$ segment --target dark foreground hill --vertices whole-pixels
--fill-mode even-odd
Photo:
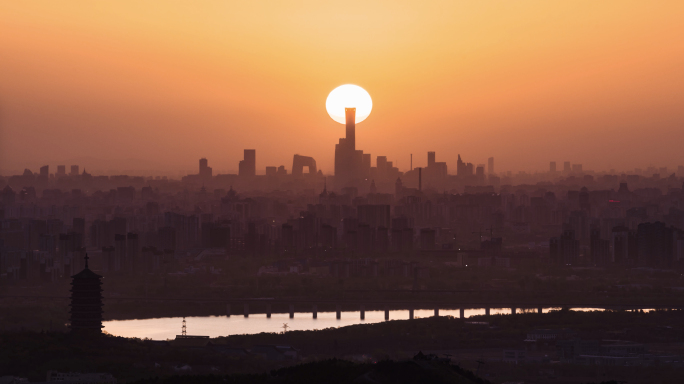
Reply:
[[[354,383],[395,384],[429,383],[442,384],[485,384],[490,382],[475,376],[472,372],[464,370],[455,365],[435,360],[414,358],[406,361],[383,361],[373,364],[367,363],[361,364],[335,359],[308,363],[279,369],[272,371],[268,374],[254,375],[218,375],[174,376],[162,378],[142,379],[134,384],[188,384],[261,383],[280,383],[284,384],[315,383],[338,384]]]

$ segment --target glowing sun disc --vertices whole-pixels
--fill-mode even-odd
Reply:
[[[351,84],[346,84],[338,87],[331,91],[326,100],[326,109],[332,119],[341,124],[345,124],[345,108],[356,108],[356,116],[355,123],[359,123],[363,121],[370,115],[372,108],[372,100],[368,92],[359,86]]]

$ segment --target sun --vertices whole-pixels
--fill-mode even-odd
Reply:
[[[331,91],[326,100],[326,109],[332,119],[341,124],[345,124],[345,108],[356,108],[356,116],[355,123],[359,123],[363,121],[370,115],[372,108],[372,100],[368,92],[359,86],[351,84],[346,84],[338,87]]]

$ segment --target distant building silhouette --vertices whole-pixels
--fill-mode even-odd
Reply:
[[[277,175],[282,176],[288,175],[287,174],[287,172],[284,166],[282,165],[280,166],[279,166],[277,171]]]
[[[364,177],[366,172],[363,172],[364,160],[364,155],[362,150],[356,150],[355,131],[355,118],[356,108],[345,108],[346,124],[346,137],[340,139],[335,149],[335,181],[338,188],[346,187],[351,182],[355,179]],[[368,155],[368,168],[370,168],[370,155]]]
[[[590,232],[590,255],[592,264],[597,265],[607,265],[611,261],[609,258],[610,245],[610,241],[602,239],[600,229],[596,228],[592,228]]]
[[[483,182],[485,178],[485,168],[484,164],[478,164],[475,175],[476,175],[476,179],[480,182]]]
[[[462,160],[459,153],[457,160],[457,175],[463,177],[461,176],[465,176],[466,172],[466,165]]]
[[[203,158],[199,160],[199,175],[203,180],[207,180],[211,179],[212,175],[212,168],[208,166],[208,160],[205,158]]]
[[[630,230],[624,226],[617,226],[612,229],[611,236],[611,261],[615,263],[628,264],[635,264],[637,261],[637,256],[638,248],[636,232]]]
[[[580,244],[579,240],[575,238],[575,230],[565,230],[559,238],[552,238],[550,241],[550,258],[553,263],[561,265],[576,265],[579,257]]]
[[[308,175],[316,175],[317,171],[316,162],[312,157],[305,156],[301,156],[295,153],[293,160],[292,175],[295,176],[303,176],[303,167],[308,167]]]
[[[252,177],[256,175],[256,150],[252,149],[244,149],[244,159],[239,162],[239,175],[245,177]]]
[[[676,237],[675,229],[666,226],[666,224],[661,222],[655,222],[653,223],[642,223],[638,225],[637,235],[638,253],[639,264],[666,267],[671,267],[674,253],[673,246]]]
[[[396,182],[395,183],[395,198],[398,199],[403,196],[403,189],[404,191],[403,184],[401,178],[397,178]]]
[[[556,163],[557,162],[554,161],[550,162],[549,170],[551,173],[555,173],[557,170]]]
[[[428,153],[428,166],[424,168],[420,171],[425,180],[425,185],[430,187],[439,188],[443,188],[447,177],[447,166],[446,162],[436,162],[436,154],[433,150]]]

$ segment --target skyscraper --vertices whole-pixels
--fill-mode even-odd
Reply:
[[[550,162],[549,170],[551,173],[555,173],[556,171],[556,163],[557,162],[554,161]]]
[[[485,179],[485,165],[483,164],[478,164],[476,168],[476,172],[475,173],[476,177],[479,182],[483,182]]]
[[[208,160],[205,158],[203,158],[199,160],[199,174],[202,179],[211,179],[212,175],[212,168],[208,166]]]
[[[468,176],[472,176],[474,173],[474,165],[471,163],[466,163],[465,170],[465,175]]]
[[[346,137],[346,141],[349,146],[352,150],[355,150],[355,122],[356,108],[345,108],[345,119]]]
[[[579,256],[580,242],[579,240],[575,238],[575,234],[574,230],[564,230],[560,237],[552,238],[550,240],[550,257],[552,262],[561,265],[575,265]]]
[[[70,176],[78,176],[79,174],[79,166],[77,165],[72,165],[71,168]]]
[[[255,176],[256,172],[256,151],[253,149],[244,149],[244,160],[239,161],[239,175],[244,177],[245,176],[250,177]]]
[[[127,261],[126,269],[128,274],[138,273],[142,273],[144,270],[140,264],[140,249],[138,237],[138,234],[132,233],[128,233],[126,237],[127,237],[126,246],[126,263]]]
[[[50,166],[46,165],[40,168],[40,173],[36,180],[36,181],[40,186],[45,187],[46,187],[48,182],[49,176],[49,167]]]
[[[568,173],[571,172],[571,163],[569,161],[565,161],[564,164],[564,172]]]
[[[376,161],[376,166],[377,172],[380,177],[383,177],[389,173],[387,158],[386,156],[377,156]]]
[[[492,157],[491,156],[488,160],[488,172],[486,172],[490,175],[492,175],[495,173],[494,168],[494,158]]]
[[[457,175],[460,176],[465,176],[466,170],[466,165],[462,160],[459,153],[457,161]]]
[[[423,169],[423,176],[425,177],[426,185],[432,187],[443,188],[445,180],[447,176],[447,166],[446,162],[436,162],[436,154],[433,150],[428,153],[428,166]]]
[[[335,176],[337,189],[347,186],[353,179],[363,177],[363,168],[364,160],[363,151],[355,149],[355,120],[356,108],[345,108],[346,120],[346,137],[340,139],[335,148]],[[370,169],[370,157],[368,157],[368,166]]]

